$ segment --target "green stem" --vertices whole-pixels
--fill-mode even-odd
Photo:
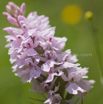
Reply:
[[[30,97],[29,98],[36,101],[44,102],[44,100],[35,99]]]
[[[46,101],[47,98],[43,95],[45,94],[41,94]]]
[[[60,86],[59,87],[59,91],[58,91],[62,98],[64,99],[65,89],[65,84],[64,80],[60,77],[59,78],[59,82]]]
[[[97,54],[98,59],[100,67],[100,74],[103,79],[103,69],[102,71],[103,68],[101,56],[100,47],[99,42],[97,37],[96,30],[94,29],[92,21],[90,21],[91,25],[91,30],[94,43],[96,52]]]
[[[83,100],[82,98],[81,104],[83,104]]]

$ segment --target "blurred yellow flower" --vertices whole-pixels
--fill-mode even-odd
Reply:
[[[65,7],[62,11],[61,16],[63,21],[68,24],[75,24],[79,22],[81,20],[82,16],[82,10],[78,5],[72,4],[74,5],[69,5]]]

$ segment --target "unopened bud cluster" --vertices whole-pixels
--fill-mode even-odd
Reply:
[[[19,27],[20,26],[17,20],[18,16],[20,15],[24,16],[24,15],[26,11],[26,7],[24,2],[21,6],[22,7],[19,7],[15,4],[13,2],[9,2],[7,6],[6,4],[6,8],[7,12],[3,12],[3,15],[7,18],[10,23]]]
[[[8,44],[5,46],[9,48],[8,54],[10,55],[10,62],[14,64],[12,68],[13,68],[13,72],[16,72],[16,76],[22,77],[21,81],[25,83],[32,82],[32,86],[30,90],[31,92],[38,93],[42,94],[47,93],[48,97],[44,103],[47,104],[74,104],[76,99],[75,97],[78,96],[80,102],[87,92],[92,88],[91,84],[95,83],[94,82],[93,80],[88,81],[83,79],[89,77],[86,75],[88,71],[88,68],[82,68],[78,66],[81,64],[76,63],[74,63],[78,61],[75,55],[71,55],[71,50],[69,49],[64,52],[61,51],[64,47],[67,40],[66,36],[61,38],[60,37],[56,37],[54,36],[55,32],[55,27],[50,27],[48,17],[43,16],[45,15],[39,16],[38,16],[36,12],[32,12],[26,17],[28,18],[24,17],[24,15],[26,10],[25,3],[23,3],[20,8],[15,4],[13,2],[9,2],[7,6],[6,7],[7,11],[2,14],[8,19],[10,23],[17,26],[17,28],[13,27],[7,27],[3,29],[8,32],[10,35],[4,36],[7,40]]]

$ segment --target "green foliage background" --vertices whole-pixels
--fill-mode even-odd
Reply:
[[[89,23],[82,16],[82,20],[77,24],[73,25],[69,25],[65,24],[62,22],[60,17],[62,9],[66,6],[71,4],[75,4],[79,5],[82,8],[83,12],[83,16],[86,11],[90,10],[92,11],[94,15],[93,20],[93,25],[97,30],[97,35],[99,42],[101,50],[101,54],[103,54],[103,4],[103,0],[11,0],[14,2],[18,5],[20,6],[22,2],[26,2],[27,10],[26,15],[32,11],[37,11],[39,16],[40,15],[44,15],[48,17],[49,17],[51,26],[56,26],[56,31],[55,36],[61,37],[65,36],[69,39],[68,40],[66,44],[65,50],[69,48],[70,50],[71,48],[72,54],[92,53],[92,56],[85,57],[87,56],[82,57],[78,55],[79,63],[81,63],[81,67],[89,67],[89,74],[88,72],[89,79],[94,79],[96,82],[93,89],[87,95],[84,99],[84,104],[103,104],[103,86],[100,81],[99,66],[99,64],[97,56],[93,42],[91,31],[89,25]],[[40,95],[29,92],[29,91],[31,84],[23,84],[20,80],[20,78],[16,77],[12,71],[11,66],[12,66],[9,61],[8,48],[7,50],[4,46],[7,44],[4,36],[8,34],[7,33],[1,30],[5,27],[10,26],[10,23],[3,17],[2,12],[5,11],[5,7],[9,0],[0,0],[0,104],[30,104],[30,102],[32,102],[38,104],[42,104],[44,103],[34,101],[29,99],[28,97],[36,98],[39,99],[43,99]],[[102,56],[102,60],[103,59],[103,55]]]

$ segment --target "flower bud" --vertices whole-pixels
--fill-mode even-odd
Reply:
[[[16,7],[16,6],[13,2],[9,2],[9,5],[12,11],[12,13],[15,13]]]
[[[6,12],[3,12],[4,17],[8,18],[6,17],[10,16],[10,14]]]
[[[11,9],[9,5],[6,5],[6,9],[8,13],[11,13]]]
[[[26,6],[24,2],[21,6],[21,10],[22,14],[25,14],[26,10]]]
[[[85,18],[90,21],[91,21],[93,17],[93,13],[91,11],[87,11],[85,14]]]
[[[25,17],[20,15],[18,17],[18,22],[24,21],[25,19]]]
[[[14,25],[18,24],[17,23],[17,20],[14,18],[10,16],[7,17],[7,18],[10,23]]]

